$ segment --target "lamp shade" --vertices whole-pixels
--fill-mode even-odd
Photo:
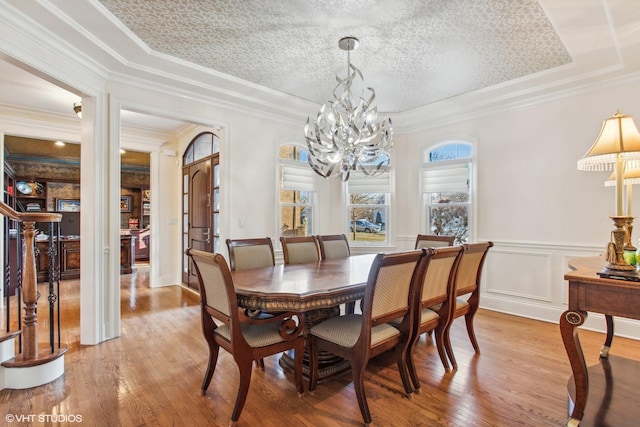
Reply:
[[[628,161],[629,160],[640,160],[640,134],[631,116],[622,115],[618,110],[614,116],[604,121],[599,135],[596,140],[586,154],[577,163],[578,170],[593,171],[613,170],[618,160]]]

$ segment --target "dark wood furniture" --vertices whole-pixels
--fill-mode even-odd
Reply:
[[[62,238],[60,242],[60,280],[76,279],[80,277],[80,238]],[[135,258],[135,238],[131,236],[120,236],[121,243],[120,270],[122,274],[128,274],[136,271]],[[48,281],[49,275],[49,259],[48,254],[49,244],[48,240],[36,241],[36,262],[37,282],[44,282]]]
[[[460,246],[455,247],[425,248],[426,256],[422,263],[421,286],[415,294],[415,299],[413,303],[415,307],[413,333],[407,353],[407,361],[414,388],[417,390],[421,388],[414,359],[414,349],[421,335],[433,332],[439,356],[445,370],[450,371],[447,354],[452,352],[450,346],[449,329],[456,303],[455,292],[455,281],[459,263],[464,249]]]
[[[375,253],[313,263],[285,265],[280,264],[269,267],[233,271],[232,273],[238,297],[238,305],[247,309],[269,312],[288,311],[305,314],[305,329],[307,330],[315,324],[332,316],[339,315],[339,305],[363,298],[366,284]],[[349,363],[337,357],[325,357],[319,369],[319,380],[344,372],[349,369]],[[279,361],[282,367],[289,369],[291,365],[291,359],[285,354]],[[309,377],[309,363],[305,359],[303,369],[304,376]]]
[[[226,243],[228,250],[231,270],[241,270],[248,269],[271,266],[275,265],[275,257],[271,238],[267,237],[263,238],[237,239],[227,239]]]
[[[283,254],[285,264],[294,264],[316,262],[321,259],[317,241],[315,236],[299,236],[291,237],[281,236],[280,238]]]
[[[236,239],[226,239],[226,243],[228,250],[231,271],[271,266],[275,265],[275,256],[272,242],[269,236],[264,238]],[[269,316],[270,314],[260,311],[252,311],[251,316],[258,317]],[[264,370],[264,359],[256,361],[258,366]]]
[[[296,313],[281,313],[276,316],[257,319],[243,316],[239,310],[232,276],[225,259],[222,255],[190,249],[186,253],[192,259],[198,279],[201,303],[202,329],[209,348],[208,364],[201,388],[203,396],[209,387],[218,359],[219,347],[223,348],[230,353],[237,364],[240,376],[239,385],[235,404],[231,417],[231,425],[235,425],[241,414],[249,388],[253,361],[272,355],[293,349],[295,353],[294,373],[296,386],[299,395],[303,395],[302,366],[302,358],[304,351],[305,339],[302,333],[302,323]],[[214,319],[221,325],[217,325]]]
[[[418,234],[416,240],[415,245],[415,249],[425,248],[429,247],[433,247],[452,246],[455,240],[455,236],[432,235]]]
[[[307,343],[310,354],[311,364],[310,368],[311,376],[309,387],[310,392],[315,391],[318,380],[319,352],[323,350],[339,356],[350,362],[354,386],[362,417],[367,426],[372,422],[364,387],[364,373],[370,359],[387,351],[393,351],[401,379],[407,396],[413,391],[409,377],[406,354],[412,335],[415,307],[412,302],[417,289],[422,283],[420,260],[426,255],[422,250],[389,254],[378,254],[372,264],[366,287],[361,314],[352,313],[330,318],[313,326],[307,336]]]
[[[285,311],[292,311],[301,313],[316,309],[331,308],[346,302],[361,299],[364,295],[364,290],[375,253],[315,263],[286,265],[279,264],[274,266],[247,270],[240,270],[232,272],[238,298],[238,303],[241,307],[272,312]]]
[[[336,235],[317,235],[316,237],[320,251],[321,259],[324,260],[347,257],[350,256],[350,249],[346,234],[338,234]]]
[[[69,239],[65,238],[60,240],[59,253],[60,280],[76,279],[80,277],[80,239]],[[36,241],[36,260],[37,282],[45,282],[49,280],[49,259],[48,252],[50,245],[49,240]]]
[[[472,345],[476,353],[480,353],[479,347],[475,333],[473,320],[479,306],[481,275],[486,257],[489,250],[494,244],[491,242],[479,242],[481,243],[463,244],[464,249],[460,260],[456,277],[456,298],[455,308],[451,322],[464,315],[467,332]],[[451,363],[454,369],[457,369],[457,363],[450,343],[448,340],[448,332],[445,335],[445,347]]]
[[[135,254],[136,242],[136,237],[132,236],[120,236],[121,245],[120,256],[120,270],[121,274],[129,274],[137,271],[135,263],[136,258]]]
[[[565,274],[569,289],[568,309],[560,316],[560,332],[570,362],[573,375],[568,382],[568,390],[570,409],[570,417],[566,426],[608,425],[623,426],[637,425],[640,414],[638,407],[640,384],[638,373],[640,369],[640,362],[609,355],[614,333],[613,316],[617,316],[640,320],[640,282],[598,277],[597,273],[603,269],[605,264],[604,256],[572,259],[568,265],[573,271]],[[577,329],[587,320],[588,312],[601,313],[605,315],[607,330],[606,338],[600,352],[600,364],[587,368]]]

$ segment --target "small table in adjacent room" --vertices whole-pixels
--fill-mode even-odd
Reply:
[[[573,271],[566,274],[564,279],[569,281],[569,294],[568,309],[560,316],[560,329],[563,341],[571,366],[573,375],[568,382],[570,416],[566,426],[637,426],[640,419],[640,362],[608,354],[613,340],[613,316],[640,320],[640,282],[611,278],[605,278],[598,275],[605,264],[603,256],[572,259],[569,264]],[[587,368],[580,342],[577,328],[584,323],[588,312],[600,313],[605,315],[607,330],[605,342],[600,352],[600,363]]]

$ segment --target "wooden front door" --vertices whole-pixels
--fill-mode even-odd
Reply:
[[[183,173],[185,187],[183,191],[184,203],[187,209],[185,217],[186,224],[185,228],[186,234],[185,249],[192,248],[212,253],[218,251],[219,241],[219,187],[218,178],[219,158],[216,154],[208,158],[185,167]],[[183,281],[188,287],[198,290],[198,282],[191,261],[186,257],[183,273]]]

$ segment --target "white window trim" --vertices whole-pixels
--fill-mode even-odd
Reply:
[[[319,217],[319,201],[320,184],[319,177],[306,162],[292,160],[280,158],[280,149],[284,146],[296,146],[304,150],[308,153],[308,148],[297,143],[289,142],[285,142],[280,144],[276,144],[276,158],[277,164],[275,184],[276,210],[275,215],[274,234],[275,238],[273,239],[274,249],[280,251],[281,249],[280,237],[281,233],[280,227],[282,223],[281,214],[281,208],[284,206],[280,200],[281,180],[283,169],[287,169],[291,172],[297,171],[302,173],[295,174],[302,179],[300,183],[305,182],[305,186],[312,182],[315,183],[315,190],[310,190],[302,189],[299,191],[306,191],[310,192],[310,205],[313,211],[311,226],[314,234],[318,234]],[[307,176],[303,171],[306,167],[312,173]]]
[[[470,173],[471,181],[469,187],[469,202],[470,206],[468,224],[469,222],[468,239],[469,243],[477,242],[477,181],[478,183],[477,174],[477,145],[475,141],[457,138],[451,138],[423,150],[423,159],[428,159],[428,153],[442,146],[457,143],[462,143],[471,145],[471,156],[463,158],[422,163],[419,176],[419,192],[421,204],[420,215],[420,233],[427,235],[430,231],[427,226],[428,215],[427,211],[428,205],[425,199],[425,193],[423,187],[423,171],[428,168],[449,167],[456,164],[470,164]]]

